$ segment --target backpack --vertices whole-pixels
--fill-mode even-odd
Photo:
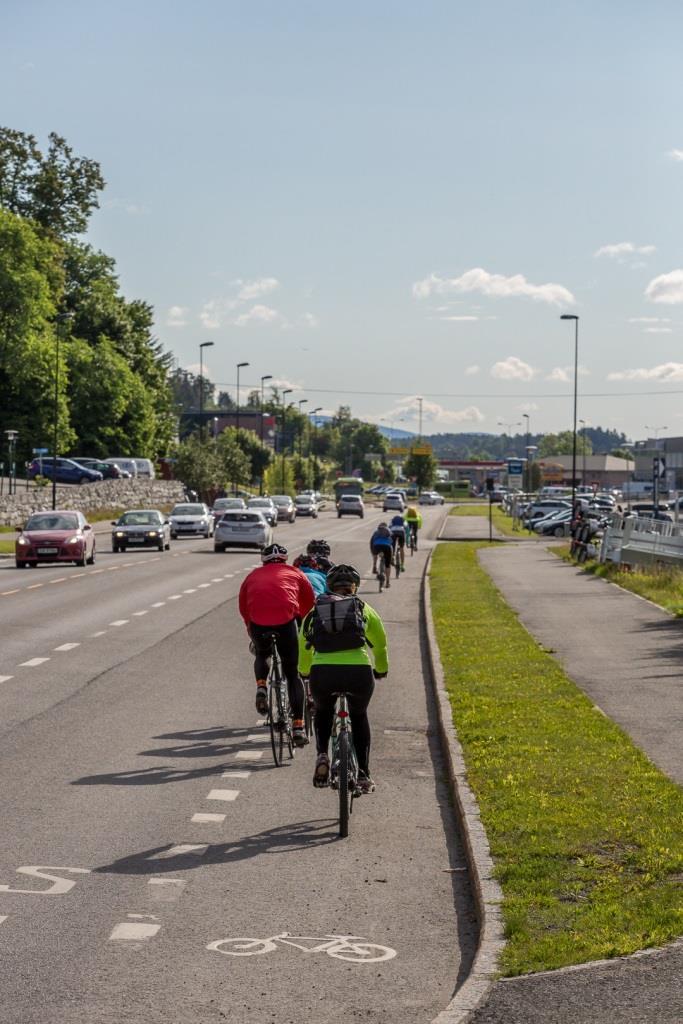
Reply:
[[[322,654],[361,648],[368,642],[365,635],[365,624],[363,615],[364,603],[359,597],[351,595],[345,596],[330,594],[324,594],[316,599],[314,608],[308,617],[304,630],[304,634],[307,646]]]
[[[375,537],[387,538],[391,538],[391,532],[389,528],[385,525],[379,525],[375,532]]]

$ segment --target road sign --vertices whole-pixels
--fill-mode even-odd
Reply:
[[[48,453],[49,449],[47,448],[33,448],[31,452],[35,455],[43,455]]]
[[[423,445],[418,447],[414,447],[412,450],[412,455],[427,456],[432,454],[432,447]]]
[[[365,452],[365,458],[370,461],[375,460],[381,460],[383,456],[383,453],[377,452]]]
[[[508,469],[508,474],[515,476],[523,476],[524,462],[520,459],[507,459]]]
[[[409,449],[404,447],[390,447],[388,454],[391,455],[397,455],[404,456],[409,454]]]

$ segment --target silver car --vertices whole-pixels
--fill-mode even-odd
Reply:
[[[215,523],[223,516],[226,511],[235,509],[242,510],[246,509],[246,503],[244,499],[239,497],[224,497],[215,500],[211,510]]]
[[[248,500],[246,508],[261,511],[268,523],[273,527],[277,525],[278,517],[278,512],[276,507],[271,498],[267,497],[253,497]]]
[[[316,519],[318,515],[318,505],[312,494],[302,494],[296,496],[294,504],[295,506],[295,513],[297,517],[302,516],[309,516]]]
[[[214,539],[214,552],[223,552],[228,547],[255,547],[262,549],[273,542],[272,528],[261,511],[254,509],[234,510],[226,512],[216,525]]]
[[[207,506],[202,503],[183,503],[175,506],[170,515],[170,522],[171,538],[176,540],[178,536],[195,535],[200,535],[206,538],[212,537],[214,532],[214,519]]]
[[[112,549],[113,553],[124,552],[128,546],[156,547],[161,551],[169,550],[171,534],[169,521],[159,510],[130,510],[123,513],[118,520],[112,522]]]

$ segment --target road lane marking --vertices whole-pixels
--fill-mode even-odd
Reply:
[[[214,583],[222,582],[222,578],[212,578],[211,582]]]
[[[0,915],[0,924],[1,924],[6,920],[8,919],[8,915]]]
[[[69,651],[81,645],[79,642],[72,642],[70,643],[66,643],[59,646],[53,649],[55,651]]]
[[[97,570],[93,570],[88,574],[91,575],[100,574],[106,571],[105,569],[95,569]]]
[[[183,595],[181,594],[176,594],[174,595],[170,595],[167,600],[176,600],[181,599]]]
[[[91,639],[92,638],[97,638],[106,634],[107,630],[101,630],[89,635]]]
[[[211,586],[211,583],[202,583],[198,585],[198,588],[205,589],[203,588],[207,588]]]
[[[15,588],[17,589],[13,589],[5,591],[0,593],[0,596],[6,596],[17,593],[22,588]]]
[[[191,594],[196,592],[196,588],[190,588],[183,591],[184,594]]]
[[[252,760],[250,761],[260,760],[263,756],[263,751],[238,751],[235,756],[237,760]]]
[[[107,571],[117,571],[122,567],[118,565],[116,566],[112,566],[108,567]]]
[[[246,741],[249,742],[261,741],[266,739],[266,735],[263,733],[257,734],[248,734],[246,737]]]
[[[123,922],[115,926],[109,937],[109,941],[137,941],[151,938],[159,932],[162,924],[154,924],[139,922]]]
[[[226,814],[210,813],[197,813],[192,816],[191,821],[197,823],[222,823],[226,818]]]
[[[87,575],[86,573],[74,573],[76,574],[72,574],[69,578],[70,580],[81,577]]]
[[[156,854],[147,859],[153,860],[169,858],[179,856],[191,855],[202,856],[207,852],[208,844],[180,844],[170,848],[162,853]]]
[[[157,608],[162,607],[167,603],[164,601],[158,601],[160,602],[156,602],[151,605],[152,608]]]
[[[119,627],[125,624],[128,624],[130,620],[126,619],[122,620],[116,620],[109,623],[110,626]]]
[[[227,574],[222,578],[227,579],[232,579],[234,576],[234,574]]]
[[[49,657],[37,657],[20,664],[20,667],[36,667],[50,660]]]
[[[28,586],[26,589],[36,589],[40,588],[45,584],[39,583]]]
[[[65,576],[60,578],[56,578],[51,580],[50,583],[53,584],[59,583],[64,581],[66,580]]]
[[[0,676],[0,683],[3,683],[10,680],[15,677],[11,675],[2,675],[4,676]]]
[[[143,616],[147,614],[148,614],[148,610],[144,610],[133,613],[134,616],[139,617]]]
[[[247,770],[245,771],[226,771],[222,773],[221,778],[229,778],[248,779],[252,773]]]
[[[212,789],[209,793],[206,798],[208,800],[235,801],[239,794],[239,790],[223,789]]]

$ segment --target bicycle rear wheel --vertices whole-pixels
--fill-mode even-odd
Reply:
[[[281,684],[280,679],[271,677],[268,690],[268,720],[270,729],[271,745],[275,766],[281,766],[283,760],[284,742],[284,736],[279,696]]]
[[[310,684],[307,678],[304,683],[304,721],[306,736],[310,739],[313,733],[313,721],[314,705],[310,691]]]
[[[338,780],[339,808],[339,835],[343,838],[348,836],[350,805],[349,774],[349,737],[347,731],[341,731],[338,738],[338,757],[339,761]]]
[[[294,758],[293,730],[291,709],[289,701],[288,688],[287,684],[285,680],[281,680],[279,689],[280,695],[280,703],[282,727],[282,744],[287,746],[287,751],[290,759]]]

